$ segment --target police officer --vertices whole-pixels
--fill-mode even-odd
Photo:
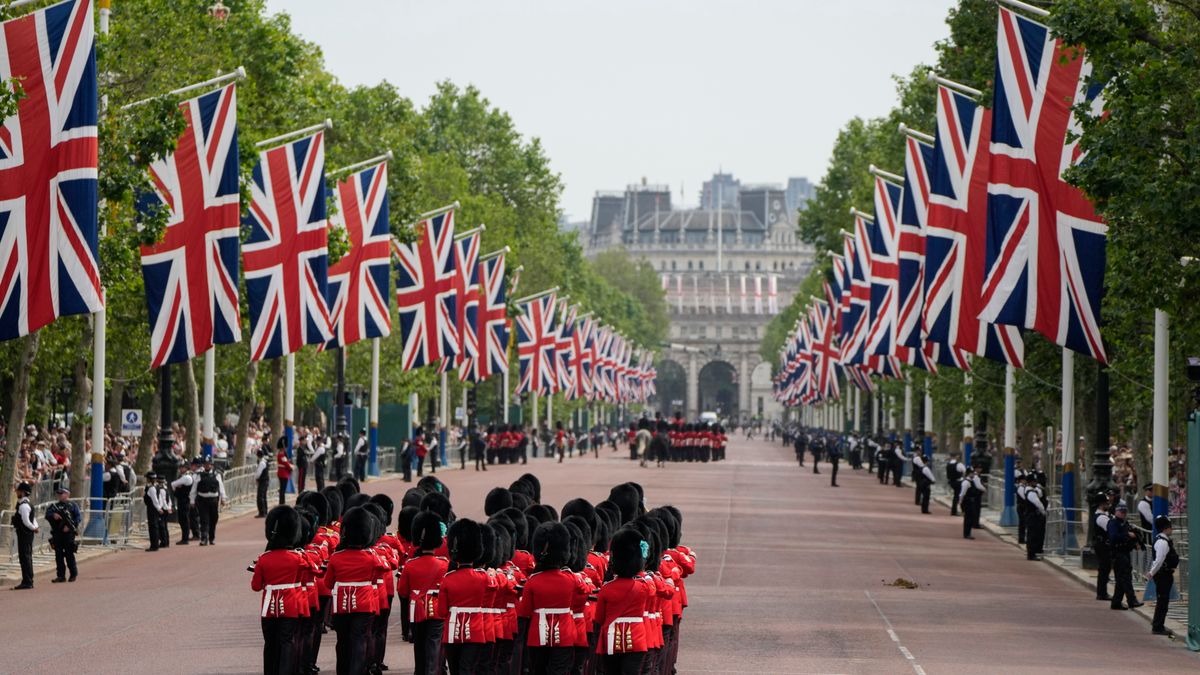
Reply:
[[[325,486],[327,459],[327,439],[321,436],[313,437],[309,436],[309,444],[311,451],[310,461],[314,478],[316,482],[316,491],[319,492],[323,490]]]
[[[165,515],[157,483],[158,475],[152,471],[145,474],[147,485],[143,494],[143,500],[146,514],[147,534],[149,541],[149,546],[145,551],[150,552],[156,551],[160,548],[169,546],[169,539],[161,535],[165,532]]]
[[[837,477],[839,462],[843,454],[843,450],[845,441],[836,437],[830,439],[827,454],[829,460],[832,466],[831,473],[831,487],[839,487],[837,481]]]
[[[1111,551],[1108,541],[1108,526],[1110,519],[1109,511],[1110,503],[1107,495],[1101,495],[1097,508],[1093,516],[1094,525],[1092,539],[1092,546],[1097,558],[1098,569],[1096,587],[1096,599],[1100,601],[1111,601],[1108,589],[1112,567],[1112,558]]]
[[[933,471],[926,463],[922,452],[916,451],[913,456],[913,473],[917,503],[921,508],[922,514],[930,514],[929,503],[931,495],[931,488],[935,481]]]
[[[1115,580],[1115,591],[1111,599],[1110,609],[1123,610],[1139,607],[1145,604],[1137,601],[1132,582],[1132,569],[1131,552],[1140,546],[1135,532],[1131,529],[1127,520],[1127,506],[1120,502],[1114,509],[1114,517],[1110,519],[1107,528],[1110,548],[1112,552],[1113,569]],[[1128,601],[1128,607],[1122,604],[1123,599]]]
[[[269,462],[267,451],[263,447],[256,452],[257,462],[255,470],[256,492],[256,501],[257,511],[256,518],[266,518],[268,507],[268,494],[270,475],[268,470]]]
[[[1143,487],[1144,494],[1142,498],[1138,500],[1136,505],[1142,529],[1149,531],[1155,531],[1154,524],[1155,518],[1153,514],[1152,504],[1153,496],[1153,483],[1146,483]]]
[[[32,492],[32,486],[26,482],[21,482],[15,487],[18,498],[15,511],[12,517],[11,524],[16,534],[18,554],[22,578],[20,583],[11,590],[32,589],[34,577],[33,568],[33,541],[39,528],[33,514],[33,508],[29,501],[29,496]]]
[[[946,467],[946,474],[952,497],[951,512],[951,516],[957,516],[959,511],[960,499],[961,485],[965,472],[965,466],[960,460],[957,452],[953,452],[949,456]]]
[[[1038,560],[1043,550],[1045,534],[1046,518],[1045,496],[1043,488],[1036,481],[1028,480],[1022,482],[1031,483],[1026,486],[1025,495],[1027,529],[1026,527],[1027,560]]]
[[[1174,572],[1180,561],[1170,537],[1172,531],[1172,522],[1165,516],[1157,516],[1154,521],[1154,527],[1157,532],[1153,547],[1154,559],[1147,577],[1154,580],[1156,587],[1156,601],[1152,623],[1153,634],[1169,635],[1170,631],[1164,627],[1171,592],[1174,582]]]
[[[51,583],[73,582],[78,578],[78,572],[75,555],[78,547],[76,540],[77,529],[82,520],[80,511],[77,505],[70,501],[70,490],[65,487],[59,487],[56,491],[58,500],[46,509],[46,518],[50,528],[50,543],[55,552],[56,576]],[[70,571],[69,579],[65,574]]]
[[[200,524],[200,546],[215,545],[215,531],[218,518],[218,508],[220,503],[228,503],[222,476],[214,469],[211,455],[206,455],[204,461],[204,469],[197,475],[188,498],[192,507],[198,509]]]
[[[365,428],[360,430],[354,449],[353,472],[355,477],[361,482],[366,481],[367,468],[369,456],[369,445]]]
[[[892,455],[890,458],[890,470],[892,473],[893,485],[898,488],[903,487],[901,480],[903,472],[903,468],[907,461],[903,444],[898,442],[894,442]]]
[[[959,500],[962,506],[963,522],[963,537],[967,539],[974,539],[972,531],[980,526],[979,519],[984,488],[980,478],[973,467],[967,467],[961,482],[959,494]]]
[[[182,465],[180,475],[170,485],[175,497],[177,521],[181,528],[181,540],[177,541],[176,545],[186,545],[190,543],[190,535],[199,538],[198,515],[197,511],[191,507],[190,500],[191,488],[196,479],[195,470],[203,463],[199,457],[191,459],[190,463]]]

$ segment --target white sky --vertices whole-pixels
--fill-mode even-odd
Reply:
[[[397,0],[268,0],[269,9],[291,13],[296,32],[322,46],[328,67],[345,85],[368,84],[387,79],[422,107],[440,80],[475,84],[493,104],[510,113],[522,134],[539,137],[565,185],[562,207],[572,220],[587,220],[595,189],[619,189],[642,178],[671,185],[676,200],[695,205],[702,182],[720,166],[745,182],[784,183],[789,176],[806,176],[815,183],[823,174],[838,129],[851,117],[883,115],[896,100],[891,76],[934,58],[932,44],[947,34],[944,18],[953,0]]]

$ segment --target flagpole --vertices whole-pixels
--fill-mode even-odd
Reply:
[[[502,397],[502,418],[505,424],[509,423],[510,392],[509,373],[507,367],[502,373],[502,386],[503,390]]]
[[[1004,444],[1004,505],[1000,515],[1000,526],[1010,527],[1017,524],[1017,518],[1015,504],[1016,420],[1015,381],[1015,367],[1008,363],[1005,370]]]
[[[321,131],[327,131],[332,129],[332,120],[328,118],[321,123],[289,132],[255,143],[255,147],[260,149],[314,133]]]
[[[101,297],[105,301],[93,316],[93,357],[92,390],[91,448],[90,459],[90,507],[94,513],[103,511],[103,477],[104,473],[106,401],[105,396],[106,352],[106,304],[105,289],[101,285]],[[110,0],[99,0],[99,32],[105,35],[109,34]],[[94,518],[89,521],[87,534],[93,534],[90,530],[94,527],[103,527],[102,519]],[[12,9],[26,3],[19,0],[8,5]],[[102,110],[107,108],[107,95],[103,95],[101,103]],[[113,429],[114,433],[120,433],[121,429]]]
[[[926,376],[924,387],[924,436],[923,440],[924,450],[924,454],[927,461],[932,461],[933,455],[933,404],[930,387],[930,379]]]
[[[246,79],[246,72],[244,66],[239,66],[234,71],[197,83],[172,90],[163,95],[155,96],[144,99],[127,104],[118,109],[122,112],[151,102],[167,96],[175,96],[207,87],[223,84],[226,82],[236,80],[238,81]]]
[[[970,371],[963,371],[963,379],[966,408],[963,414],[963,452],[962,454],[964,465],[968,467],[972,466],[973,440],[974,433],[973,418],[973,398],[971,392],[972,383],[973,379]]]
[[[868,168],[869,173],[877,177],[902,185],[904,184],[904,178],[901,176],[881,169],[872,163]]]
[[[369,452],[369,474],[373,476],[380,476],[380,468],[378,464],[378,432],[379,410],[379,380],[380,358],[380,337],[373,337],[372,345],[371,377],[369,399],[369,428],[368,432]]]
[[[295,352],[286,355],[285,360],[284,424],[284,433],[286,441],[285,451],[288,459],[294,459],[295,437],[294,419],[295,415],[294,397],[295,391]],[[206,361],[205,418],[207,424],[211,414],[210,404],[211,398],[209,393],[211,382],[208,378],[208,361]],[[288,492],[295,492],[294,480],[289,476]]]
[[[1076,449],[1074,438],[1074,352],[1064,346],[1062,350],[1062,391],[1061,414],[1062,452],[1061,499],[1065,510],[1066,530],[1064,545],[1067,550],[1074,550],[1078,548],[1075,531],[1077,512],[1076,490],[1075,457]],[[1052,448],[1054,439],[1048,437],[1045,442]]]
[[[1047,10],[1018,0],[996,0],[999,4],[1006,5],[1013,8],[1023,10],[1042,18],[1048,17],[1051,13]]]
[[[214,409],[215,387],[215,345],[205,354],[202,399],[203,428],[202,433],[202,455],[212,455],[215,447],[215,430]]]
[[[1152,442],[1152,479],[1153,485],[1152,512],[1155,517],[1167,515],[1168,503],[1169,438],[1168,434],[1169,392],[1169,349],[1170,343],[1169,318],[1165,311],[1155,309],[1154,357],[1154,376]]]
[[[913,430],[913,394],[911,376],[910,372],[910,376],[905,379],[904,396],[903,422],[904,430],[904,450],[907,454],[912,451],[913,439],[912,428]]]
[[[362,161],[357,163],[326,172],[327,177],[348,173],[373,165],[380,164],[390,161],[394,158],[394,153],[390,150],[382,154]],[[436,215],[455,208],[459,205],[457,201],[452,204],[430,214]],[[429,217],[426,213],[419,218]]]
[[[904,123],[899,123],[898,128],[899,132],[904,135],[924,142],[932,145],[936,140],[934,136],[915,130],[909,127]]]
[[[447,434],[447,430],[449,418],[449,405],[448,372],[441,372],[441,387],[439,404],[440,428],[438,431],[440,463],[442,466],[446,466],[447,454],[446,448]]]
[[[540,403],[540,397],[536,392],[532,392],[532,427],[533,433],[536,439],[540,439],[539,409]]]
[[[974,99],[979,99],[984,95],[982,91],[960,83],[939,76],[935,73],[931,71],[927,77],[927,81],[949,88]]]
[[[549,289],[521,298],[514,300],[512,304],[520,304],[544,297],[557,292],[560,287],[556,286]]]

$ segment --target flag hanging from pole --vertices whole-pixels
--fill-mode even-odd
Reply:
[[[502,252],[477,263],[479,280],[475,328],[478,343],[476,356],[467,358],[460,369],[460,381],[482,382],[492,375],[508,372],[508,349],[510,326],[507,314],[507,301],[505,275],[506,255]]]
[[[75,0],[61,3],[0,23],[0,89],[9,90],[16,81],[23,95],[17,102],[16,113],[0,123],[0,341],[31,334],[60,317],[98,312],[105,306],[98,262],[98,152],[97,129],[98,104],[93,3],[89,0]]]
[[[874,201],[875,205],[874,221],[869,224],[871,265],[871,294],[870,303],[871,323],[866,342],[867,352],[872,355],[891,355],[896,353],[897,339],[899,264],[899,212],[902,194],[902,187],[877,176],[874,181],[875,193]]]
[[[516,331],[519,366],[519,376],[515,394],[531,393],[538,395],[553,393],[555,381],[554,364],[555,355],[554,314],[556,307],[556,294],[552,292],[523,303],[516,321]]]
[[[577,307],[569,304],[564,299],[559,301],[560,308],[557,314],[558,318],[558,327],[556,333],[556,359],[555,366],[558,390],[563,392],[568,401],[574,399],[576,391],[575,385],[574,342],[575,320],[577,313]]]
[[[401,369],[405,371],[436,363],[440,359],[454,357],[460,350],[458,331],[455,321],[457,315],[456,268],[456,255],[454,251],[454,213],[452,209],[425,218],[416,225],[417,239],[411,243],[393,243],[397,259],[397,298],[402,346]]]
[[[167,224],[161,242],[140,248],[141,262],[151,331],[150,340],[151,368],[187,360],[217,345],[238,342],[241,338],[238,289],[239,223],[239,195],[236,96],[236,86],[232,84],[180,103],[186,126],[173,153],[152,162],[148,169],[154,192],[142,194],[138,202],[143,212],[155,207],[167,210]]]
[[[389,336],[391,331],[389,284],[389,270],[392,239],[388,225],[389,205],[387,193],[387,164],[382,163],[347,176],[336,184],[335,196],[337,211],[330,219],[332,227],[343,227],[350,245],[345,254],[327,270],[327,295],[334,335],[327,347],[345,346],[363,339]]]
[[[455,320],[459,349],[453,358],[443,358],[439,364],[438,372],[448,372],[452,367],[462,369],[467,358],[475,358],[478,354],[478,339],[475,331],[478,308],[479,271],[477,262],[480,254],[481,232],[474,232],[454,240],[455,269],[453,285],[455,296]]]

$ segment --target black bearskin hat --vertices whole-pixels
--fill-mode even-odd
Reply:
[[[533,546],[533,535],[540,525],[540,521],[527,513],[523,515],[526,523],[526,536],[524,550],[532,552]]]
[[[318,525],[327,525],[330,519],[329,517],[330,505],[328,500],[325,495],[315,491],[305,490],[298,495],[296,501],[297,507],[307,507],[313,510],[318,517]]]
[[[672,505],[665,505],[659,508],[661,508],[671,513],[677,524],[677,537],[678,537],[672,546],[677,546],[682,537],[682,514],[679,508]]]
[[[421,510],[433,512],[439,516],[443,521],[448,523],[452,521],[451,514],[452,510],[450,501],[445,495],[435,492],[429,492],[422,500],[420,506]]]
[[[585,540],[586,535],[578,525],[580,521],[577,517],[569,521],[561,523],[568,529],[570,540],[570,549],[566,565],[571,572],[582,572],[586,563],[586,552],[587,548]]]
[[[542,488],[540,481],[533,473],[525,473],[518,479],[528,482],[533,488],[533,493],[530,495],[536,504],[541,502]]]
[[[481,527],[476,521],[466,518],[455,521],[449,528],[446,537],[450,560],[458,566],[463,567],[473,566],[480,557],[483,550]]]
[[[530,506],[533,505],[532,499],[526,494],[519,492],[513,492],[510,488],[510,493],[513,500],[513,506],[519,510],[523,511]]]
[[[411,506],[420,508],[421,501],[427,492],[423,489],[418,487],[414,487],[408,489],[402,498],[401,504],[401,508]]]
[[[497,516],[506,518],[513,524],[513,543],[515,548],[525,550],[528,548],[528,537],[529,533],[528,524],[524,513],[511,507],[500,512]]]
[[[644,568],[644,562],[641,543],[644,539],[640,532],[632,528],[626,527],[620,529],[612,538],[610,549],[610,560],[608,569],[615,577],[624,578],[631,578],[639,574]]]
[[[621,522],[625,524],[629,523],[640,514],[639,506],[641,501],[640,495],[635,487],[628,483],[615,486],[611,489],[608,500],[617,506],[621,515]]]
[[[593,523],[596,516],[595,507],[585,499],[581,498],[576,498],[567,502],[563,507],[561,511],[561,516],[563,520],[570,516],[574,515],[580,517],[589,524]]]
[[[577,565],[579,569],[573,570],[576,565],[572,565],[573,571],[582,571],[587,562],[588,553],[592,550],[592,546],[594,538],[594,533],[593,529],[589,523],[579,516],[569,516],[562,522],[579,530],[580,538],[576,547]]]
[[[370,501],[379,505],[383,510],[386,516],[385,523],[390,523],[393,515],[394,515],[394,502],[390,496],[381,493],[370,496]]]
[[[645,563],[645,568],[647,571],[654,572],[658,570],[658,565],[661,559],[663,548],[658,528],[653,525],[649,519],[644,517],[636,519],[629,524],[642,534],[642,538],[649,544],[649,551]]]
[[[565,526],[558,522],[548,522],[538,526],[533,535],[532,552],[536,560],[536,570],[545,571],[559,569],[567,565],[572,555],[571,546],[571,535]]]
[[[412,542],[419,550],[434,550],[441,546],[443,539],[443,530],[444,524],[441,518],[435,513],[428,511],[422,511],[414,517],[411,528]]]
[[[340,490],[335,486],[330,485],[324,488],[320,493],[325,496],[329,506],[329,518],[328,522],[332,522],[340,520],[344,511],[344,499]]]
[[[348,510],[343,514],[339,549],[365,549],[374,544],[376,537],[373,537],[375,525],[373,516],[364,507],[355,507]]]
[[[496,528],[489,524],[484,523],[480,525],[481,538],[482,544],[480,553],[476,560],[476,566],[481,567],[487,567],[492,566],[492,561],[496,554],[497,539]]]
[[[598,503],[595,507],[598,515],[605,519],[610,528],[610,531],[614,532],[619,529],[622,523],[621,514],[619,507],[609,500],[605,500]]]
[[[295,508],[300,516],[301,526],[301,533],[296,546],[300,548],[307,546],[311,542],[315,535],[319,524],[319,517],[315,510],[306,506],[299,506]]]
[[[512,506],[513,501],[511,492],[507,489],[502,487],[496,487],[489,491],[485,498],[484,507],[485,514],[490,517],[504,509]]]
[[[667,548],[674,548],[679,545],[680,537],[680,526],[678,521],[670,510],[662,507],[658,507],[652,510],[647,514],[661,521],[667,528],[668,531]]]
[[[535,486],[530,482],[520,478],[510,484],[509,491],[515,495],[519,494],[528,498],[531,503],[537,503],[534,499],[535,491]]]
[[[535,518],[540,523],[552,522],[557,520],[553,511],[549,506],[540,504],[534,504],[524,511]]]
[[[449,488],[439,479],[436,476],[428,475],[422,478],[418,481],[417,486],[422,488],[429,492],[435,492],[444,496],[449,500],[451,496]]]
[[[406,506],[400,510],[397,520],[396,534],[403,540],[412,544],[412,529],[413,521],[417,514],[420,513],[420,509],[414,506]]]
[[[265,518],[265,534],[267,541],[267,550],[290,549],[296,546],[300,536],[302,524],[300,515],[292,506],[280,505],[271,509]]]
[[[359,492],[351,495],[345,498],[344,505],[345,510],[348,510],[352,508],[364,506],[370,502],[370,495]]]
[[[602,554],[608,552],[610,535],[611,531],[605,518],[597,516],[596,521],[596,527],[593,538],[593,550],[598,553]]]
[[[386,518],[386,514],[381,506],[375,503],[369,501],[363,506],[374,518],[375,523],[374,540],[376,540],[384,534],[390,521]]]
[[[360,492],[360,486],[357,480],[352,475],[347,475],[339,479],[336,486],[342,494],[344,501],[349,499],[349,497]]]
[[[511,522],[506,519],[496,519],[491,522],[496,535],[496,554],[490,566],[498,569],[502,567],[512,558],[515,553],[514,538],[513,532],[510,528]]]

